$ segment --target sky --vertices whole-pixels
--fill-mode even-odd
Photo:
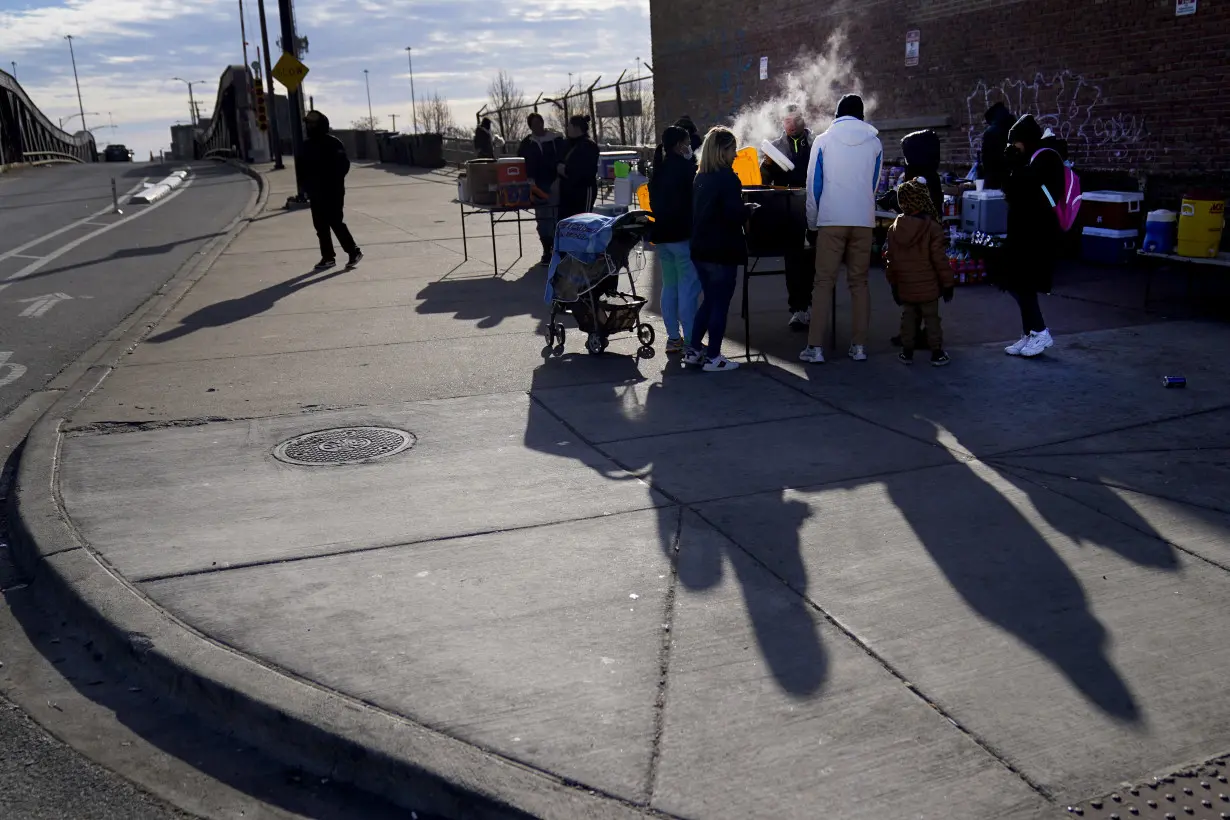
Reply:
[[[390,127],[395,113],[399,131],[409,128],[410,90],[406,46],[413,47],[415,93],[420,98],[435,91],[448,100],[458,124],[469,125],[486,98],[486,85],[500,69],[507,70],[532,100],[539,91],[556,92],[568,86],[570,72],[590,82],[599,75],[612,80],[625,69],[634,74],[638,58],[650,61],[649,0],[519,0],[503,3],[486,0],[298,0],[294,7],[299,36],[308,38],[306,90],[338,128],[368,114],[363,70],[369,71],[372,111],[381,126]],[[111,142],[124,143],[144,159],[151,151],[170,150],[170,125],[189,122],[188,86],[171,78],[205,82],[192,87],[205,117],[211,114],[223,68],[244,62],[238,0],[0,0],[0,69],[14,74],[37,106],[53,121],[79,114],[67,35],[72,35],[87,124],[100,147]],[[244,0],[250,65],[261,42],[256,0]],[[280,27],[276,0],[265,0],[269,35],[276,56]],[[64,123],[66,130],[78,130],[80,116]]]

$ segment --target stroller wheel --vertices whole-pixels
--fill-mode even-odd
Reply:
[[[586,346],[589,353],[596,355],[601,353],[607,348],[607,343],[605,339],[597,333],[590,333],[587,339]]]
[[[655,355],[655,349],[651,346],[647,345],[642,347],[638,350],[638,356],[643,359],[652,359]]]
[[[552,324],[548,324],[546,331],[547,346],[552,348],[555,344],[556,338],[556,325]]]
[[[565,345],[566,333],[564,326],[558,323],[553,326],[553,335],[557,346],[561,348]]]
[[[642,345],[648,347],[652,346],[656,337],[654,328],[650,324],[641,323],[637,329],[637,336]]]

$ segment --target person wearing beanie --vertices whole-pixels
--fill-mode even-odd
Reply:
[[[783,132],[771,145],[794,166],[789,172],[766,154],[760,167],[762,185],[798,189],[805,189],[814,134],[807,128],[802,109],[796,104],[788,104],[783,114]],[[800,224],[795,230],[795,247],[785,253],[785,261],[788,309],[791,314],[788,327],[795,332],[806,332],[811,320],[811,303],[814,280],[814,251],[808,247]]]
[[[335,233],[344,252],[348,253],[348,268],[356,265],[363,256],[344,221],[345,178],[350,170],[350,163],[340,139],[330,133],[330,120],[321,112],[313,109],[304,116],[305,139],[302,144],[296,162],[310,205],[313,224],[318,237],[322,256],[315,269],[322,270],[336,265],[336,256],[331,235]]]
[[[566,132],[565,154],[557,166],[560,182],[560,202],[558,216],[560,220],[590,211],[594,204],[597,192],[597,176],[600,154],[598,146],[589,135],[590,117],[583,115],[574,115],[569,120]]]
[[[813,315],[808,334],[808,344],[798,357],[804,362],[821,364],[825,361],[822,347],[832,321],[830,299],[841,263],[845,262],[852,305],[852,338],[848,356],[857,361],[867,360],[865,349],[871,312],[868,279],[875,221],[875,196],[879,181],[883,149],[876,129],[863,121],[864,107],[861,97],[847,93],[837,107],[837,117],[826,131],[814,140],[809,164],[807,188],[807,224],[809,231],[816,231],[816,265],[813,294]]]
[[[1008,208],[1007,235],[1004,252],[998,264],[990,272],[997,285],[1013,295],[1021,311],[1022,337],[1004,350],[1010,356],[1036,357],[1054,344],[1041,310],[1037,294],[1050,293],[1062,232],[1050,200],[1062,199],[1064,180],[1064,162],[1052,141],[1044,138],[1043,130],[1032,116],[1024,115],[1010,128],[1005,156],[1007,171],[1004,188]]]
[[[987,126],[982,135],[982,142],[976,172],[976,178],[984,180],[986,189],[1002,190],[1008,171],[1005,156],[1005,150],[1008,145],[1008,134],[1017,119],[1003,102],[996,102],[988,108],[984,115]]]
[[[702,144],[702,139],[695,124],[690,115],[684,114],[674,125],[688,131],[690,143],[694,153],[698,153]]]
[[[927,345],[931,352],[931,365],[944,367],[950,360],[944,349],[939,307],[940,296],[947,302],[953,298],[953,274],[946,255],[946,241],[939,217],[926,184],[921,179],[913,179],[900,185],[897,192],[899,205],[903,213],[897,217],[889,229],[886,253],[886,272],[895,302],[903,308],[900,329],[903,349],[898,358],[905,364],[912,364],[915,349],[919,341],[919,322],[925,320]]]
[[[687,340],[692,337],[692,326],[699,304],[702,288],[691,254],[691,240],[693,229],[693,185],[698,170],[688,131],[678,125],[665,129],[661,142],[655,152],[652,177],[649,182],[650,203],[654,219],[651,236],[661,268],[660,312],[667,331],[666,353],[682,353]]]

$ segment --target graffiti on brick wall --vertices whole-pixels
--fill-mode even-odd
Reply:
[[[1144,119],[1128,113],[1112,111],[1105,105],[1101,86],[1080,75],[1066,70],[1052,75],[1038,73],[1031,79],[1007,79],[994,85],[979,80],[967,98],[968,134],[971,157],[976,157],[981,146],[982,131],[985,127],[984,112],[996,102],[1003,102],[1015,115],[1031,114],[1044,129],[1049,128],[1057,135],[1068,142],[1070,155],[1077,161],[1093,159],[1118,163],[1151,160],[1153,156]]]

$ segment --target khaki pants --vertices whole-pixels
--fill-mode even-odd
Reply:
[[[870,301],[868,277],[873,239],[873,229],[868,227],[847,227],[825,226],[819,228],[816,250],[816,268],[812,301],[813,315],[808,337],[808,345],[822,348],[829,335],[830,322],[836,320],[831,315],[831,293],[836,284],[839,267],[844,260],[852,303],[852,345],[866,345],[870,316]]]
[[[926,346],[933,351],[943,350],[942,328],[939,310],[939,300],[923,303],[906,303],[902,305],[902,317],[900,331],[903,350],[913,351],[921,340],[916,338],[919,319],[925,321]]]

